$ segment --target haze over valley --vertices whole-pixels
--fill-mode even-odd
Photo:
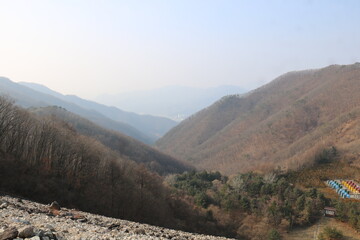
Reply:
[[[96,100],[108,105],[113,105],[126,110],[144,114],[148,114],[167,117],[176,121],[181,121],[204,108],[209,106],[222,97],[227,95],[236,94],[241,94],[245,92],[243,88],[236,86],[221,86],[209,88],[196,88],[180,86],[169,86],[161,88],[146,91],[130,92],[119,93],[115,95],[105,94],[97,97]]]
[[[360,1],[258,0],[250,1],[190,0],[122,0],[92,1],[0,0],[0,240],[168,239],[177,240],[193,239],[290,240],[360,240],[360,27]]]

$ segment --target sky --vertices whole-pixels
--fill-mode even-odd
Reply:
[[[249,90],[258,87],[289,71],[324,67],[331,64],[349,64],[360,61],[360,1],[354,0],[262,0],[96,0],[21,0],[0,0],[0,76],[7,77],[16,82],[22,81],[39,83],[65,94],[73,94],[90,99],[105,93],[112,94],[128,91],[152,89],[172,85],[200,87],[212,87],[222,85],[237,85]]]

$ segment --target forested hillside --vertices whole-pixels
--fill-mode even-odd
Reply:
[[[167,182],[175,189],[177,194],[193,196],[193,203],[207,212],[208,218],[228,226],[228,230],[235,232],[238,239],[269,240],[279,240],[283,239],[294,240],[318,238],[321,234],[326,236],[329,232],[324,230],[330,227],[329,220],[336,222],[341,231],[333,229],[340,233],[340,238],[320,238],[324,239],[359,239],[360,223],[360,202],[353,199],[340,199],[335,191],[327,186],[323,181],[330,179],[360,179],[360,168],[350,166],[346,161],[341,160],[339,155],[331,162],[318,162],[311,166],[295,171],[284,171],[277,169],[265,174],[251,172],[236,174],[229,176],[223,175],[218,172],[194,171],[168,177]],[[336,218],[328,218],[323,215],[324,207],[333,207],[336,211]],[[307,237],[300,233],[307,232]]]
[[[1,180],[0,187],[3,191],[7,191],[41,201],[51,201],[56,199],[65,205],[76,207],[112,216],[120,216],[126,218],[152,222],[158,220],[149,218],[155,211],[159,213],[159,222],[164,221],[163,216],[170,213],[168,205],[165,198],[166,194],[159,177],[136,164],[108,149],[98,141],[79,134],[72,129],[51,120],[43,119],[39,120],[27,112],[14,106],[6,100],[1,97],[0,102],[0,128]]]
[[[249,170],[266,171],[278,166],[287,169],[295,169],[310,163],[325,149],[333,147],[340,152],[355,165],[359,165],[360,132],[358,126],[360,122],[360,63],[350,65],[333,65],[322,69],[292,72],[283,75],[266,85],[251,92],[244,96],[231,96],[225,97],[216,103],[192,116],[173,129],[157,142],[158,148],[167,153],[190,162],[201,168],[216,170],[226,173],[244,172]]]
[[[60,107],[52,106],[53,107],[33,108],[29,110],[40,116],[49,117],[54,121],[61,121],[69,127],[72,128],[83,135],[91,137],[97,140],[123,157],[145,165],[150,170],[156,172],[161,175],[164,175],[174,173],[180,173],[194,169],[194,168],[189,165],[174,158],[164,154],[155,149],[148,146],[136,140],[115,131],[108,130],[97,125],[88,120],[83,118]]]

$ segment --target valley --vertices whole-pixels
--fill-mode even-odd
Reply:
[[[200,110],[209,106],[222,97],[228,95],[246,93],[245,89],[237,86],[222,86],[207,88],[200,88],[180,86],[166,86],[166,87],[143,91],[126,92],[117,94],[104,94],[95,98],[96,101],[106,104],[116,106],[121,109],[125,109],[129,111],[140,113],[167,117],[176,121],[182,121]]]
[[[0,240],[227,240],[360,240],[360,1],[268,0],[239,1],[207,0],[75,0],[0,0]]]
[[[159,139],[154,147],[136,139],[123,132],[99,123],[92,118],[81,114],[86,105],[65,102],[69,105],[31,104],[32,100],[15,96],[15,102],[8,96],[0,97],[0,191],[26,199],[17,200],[3,194],[1,198],[6,207],[0,210],[4,217],[0,225],[4,232],[10,230],[11,226],[22,227],[10,220],[23,214],[39,228],[43,228],[39,221],[46,218],[55,227],[58,239],[75,239],[101,235],[116,239],[219,239],[215,236],[248,240],[277,239],[318,239],[329,231],[342,231],[343,239],[356,239],[360,228],[360,202],[353,199],[344,199],[329,187],[329,180],[335,179],[355,191],[345,179],[360,180],[359,144],[360,92],[357,84],[360,80],[360,64],[334,65],[321,69],[288,73],[261,87],[246,94],[226,96],[180,123]],[[45,204],[56,200],[66,209],[79,209],[88,222],[68,220],[48,215]],[[333,218],[323,217],[324,207],[333,207],[337,215]],[[36,215],[17,212],[28,208],[24,203],[33,208],[43,209]],[[85,103],[98,108],[100,115],[103,107],[93,103]],[[39,91],[39,95],[51,99],[55,97]],[[68,96],[57,96],[61,104]],[[113,229],[105,226],[113,224],[120,225]],[[14,90],[19,87],[8,81]],[[192,234],[186,232],[210,235],[215,237]],[[36,91],[20,87],[21,91]],[[27,109],[19,101],[27,102]],[[92,233],[86,232],[86,228],[91,228]],[[26,198],[40,203],[28,202]],[[95,217],[89,213],[105,216]],[[68,230],[61,228],[65,223]]]

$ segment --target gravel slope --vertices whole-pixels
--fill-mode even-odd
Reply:
[[[22,199],[5,196],[0,196],[0,240],[14,239],[50,240],[55,239],[61,240],[66,239],[70,240],[121,239],[171,239],[175,240],[200,239],[208,240],[227,239],[227,238],[203,235],[174,230],[112,218],[64,208],[59,209],[56,204],[49,205],[45,205]]]

